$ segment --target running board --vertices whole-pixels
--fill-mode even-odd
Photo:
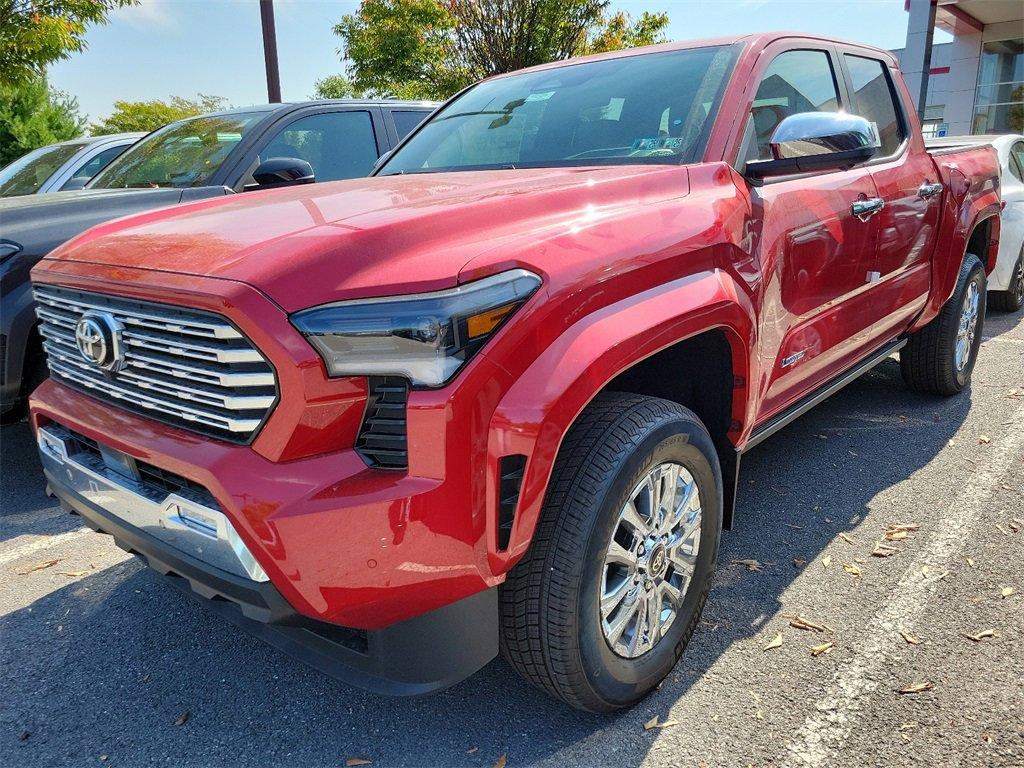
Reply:
[[[816,390],[754,430],[743,449],[744,453],[756,446],[829,397],[834,394],[900,349],[908,343],[904,337],[889,343],[854,366],[841,375]]]

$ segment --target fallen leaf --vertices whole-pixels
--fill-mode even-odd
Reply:
[[[914,729],[919,727],[919,723],[915,722],[908,722],[900,725],[898,731],[904,731]]]
[[[914,683],[898,690],[898,694],[915,694],[930,690],[934,688],[934,683],[930,682],[920,682]]]
[[[493,768],[505,768],[507,763],[507,754],[502,754],[494,764]]]
[[[762,710],[758,709],[756,712],[755,716],[757,720],[762,720],[764,719],[763,712]]]
[[[672,727],[678,725],[678,721],[674,719],[672,719],[659,723],[657,727],[662,729]]]
[[[807,561],[803,559],[798,558],[794,558],[793,563],[794,567],[800,568],[806,565]]]
[[[844,533],[840,532],[837,537],[841,539],[847,543],[852,545],[856,543],[851,537]]]
[[[806,631],[824,632],[830,629],[826,626],[800,616],[790,617],[790,626],[794,628]]]
[[[1016,590],[1012,587],[1003,587],[1000,593],[1001,598],[1007,598],[1015,594]]]
[[[743,565],[750,571],[762,571],[762,564],[758,561],[754,559],[743,559],[739,560],[733,560],[732,565]]]
[[[1010,535],[1008,531],[1003,528],[1000,524],[996,524],[996,528],[1003,534],[1008,536],[1009,535]]]
[[[988,629],[979,632],[973,635],[967,634],[963,636],[975,642],[979,642],[984,639],[987,638],[997,637],[998,635],[994,629]]]
[[[990,438],[986,435],[980,435],[979,438],[979,444],[989,444],[990,442]]]
[[[780,632],[775,635],[775,636],[770,642],[770,643],[763,648],[763,651],[771,650],[783,646],[783,634]]]
[[[948,570],[944,570],[941,574],[934,579],[935,583],[936,582],[943,580],[949,575],[949,571]]]
[[[348,768],[355,766],[361,766],[373,764],[371,760],[365,758],[355,757],[346,758],[345,765]]]
[[[914,635],[904,630],[899,630],[899,633],[901,636],[908,644],[917,645],[921,643],[920,639]]]
[[[173,723],[177,726],[183,726],[189,720],[190,714],[189,710],[184,710]]]
[[[795,529],[802,530],[803,528],[804,527],[796,524],[788,523],[784,523],[785,526],[788,527]]]
[[[972,558],[968,557],[967,556],[966,561],[969,567],[974,567],[974,561]]]
[[[831,562],[831,556],[824,556],[821,560],[823,567],[827,568],[830,566]]]
[[[885,531],[884,537],[886,540],[893,541],[905,540],[908,536],[907,531]]]
[[[472,754],[476,753],[479,749],[480,748],[475,746],[467,750],[466,754]]]
[[[88,569],[84,570],[70,571],[61,572],[61,574],[70,577],[77,578],[89,573]]]
[[[26,575],[30,573],[52,567],[60,561],[60,559],[50,559],[52,560],[43,561],[27,568],[16,571],[18,575]]]
[[[657,727],[659,720],[658,716],[656,715],[644,723],[643,727],[645,731],[649,731]]]
[[[895,555],[901,552],[901,550],[897,548],[888,546],[878,542],[871,554],[873,557],[886,558]]]
[[[814,646],[810,649],[812,656],[816,657],[823,654],[830,652],[834,646],[833,642],[829,641],[819,645]]]
[[[843,564],[843,569],[849,574],[855,578],[861,577],[862,573],[861,569],[855,564]]]

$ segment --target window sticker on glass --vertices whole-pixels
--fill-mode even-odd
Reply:
[[[532,93],[527,96],[525,100],[527,102],[534,102],[545,101],[551,98],[555,92],[553,89],[549,91]]]

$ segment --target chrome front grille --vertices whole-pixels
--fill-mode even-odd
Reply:
[[[261,425],[277,398],[276,381],[272,367],[259,351],[227,319],[205,312],[46,285],[35,285],[34,291],[43,342],[51,375],[63,383],[125,408],[175,425],[237,441],[247,441]],[[79,350],[76,341],[76,329],[84,313],[101,314],[116,324],[121,358],[115,371],[103,369]]]

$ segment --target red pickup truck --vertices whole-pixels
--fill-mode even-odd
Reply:
[[[219,612],[328,673],[378,692],[425,693],[461,681],[501,652],[525,678],[579,709],[605,711],[633,704],[668,675],[697,626],[715,567],[721,531],[730,526],[741,454],[897,350],[910,388],[950,396],[967,388],[981,338],[986,280],[996,255],[1000,211],[996,154],[984,146],[926,152],[911,99],[892,56],[883,50],[796,34],[765,35],[664,45],[557,63],[489,79],[456,96],[411,134],[369,178],[205,201],[102,224],[61,247],[34,268],[35,293],[51,374],[30,401],[49,490],[93,526]]]

